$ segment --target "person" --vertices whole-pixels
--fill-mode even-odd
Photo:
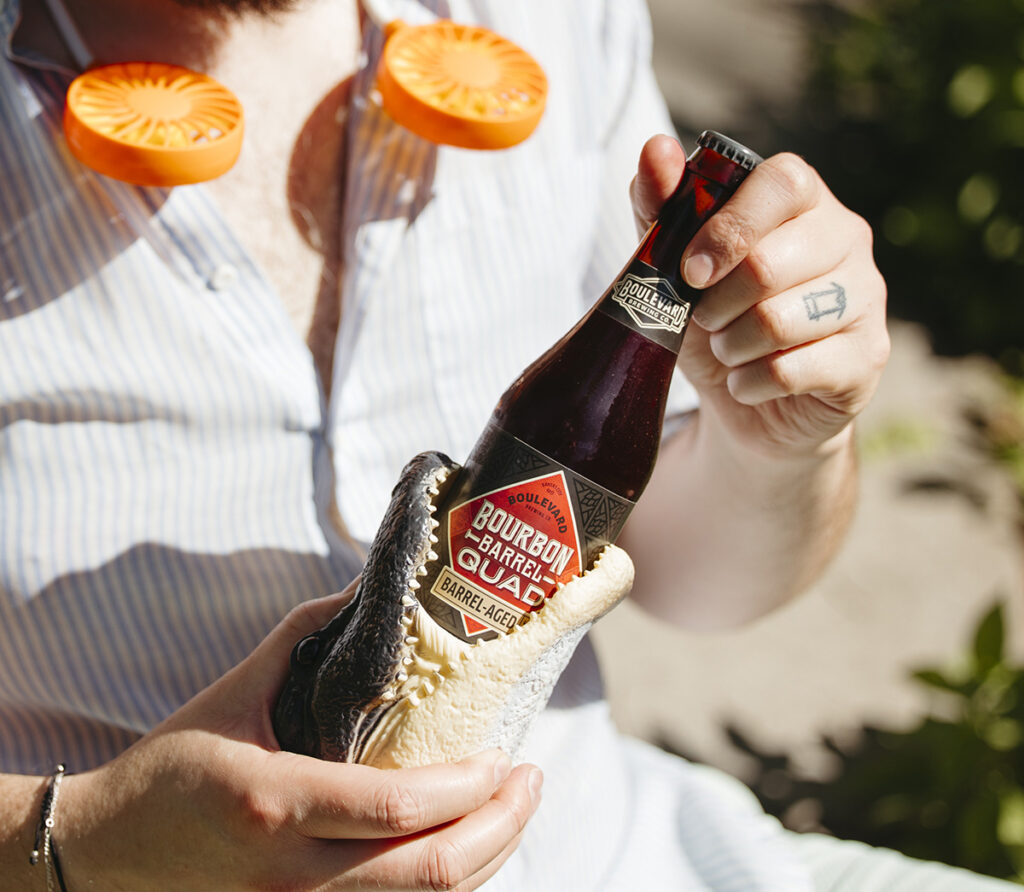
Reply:
[[[52,833],[67,889],[83,889],[503,889],[976,889],[1001,885],[895,855],[796,838],[758,810],[747,793],[722,776],[618,736],[609,719],[593,651],[585,640],[564,673],[518,767],[494,751],[454,764],[385,772],[280,752],[268,720],[294,642],[336,613],[403,463],[426,447],[465,456],[505,384],[574,322],[614,275],[637,239],[677,181],[685,160],[671,128],[649,65],[649,24],[642,2],[425,2],[431,13],[484,24],[522,44],[543,63],[552,89],[540,128],[520,147],[490,154],[433,146],[399,127],[378,104],[372,76],[384,35],[353,3],[339,0],[67,0],[67,9],[97,59],[163,59],[208,72],[237,91],[246,110],[246,147],[233,171],[204,186],[146,189],[99,176],[72,158],[60,132],[62,96],[73,67],[60,34],[40,0],[2,0],[0,87],[0,726],[0,873],[3,889],[44,889],[46,875],[27,858],[52,766],[67,763]],[[835,198],[807,162],[786,153],[766,160],[685,254],[684,274],[705,292],[684,345],[661,461],[621,541],[638,566],[634,598],[661,617],[696,628],[724,628],[766,613],[808,585],[838,545],[855,499],[854,419],[873,394],[888,353],[884,284],[872,261],[869,227]],[[802,298],[825,282],[844,289],[845,312],[810,319]]]

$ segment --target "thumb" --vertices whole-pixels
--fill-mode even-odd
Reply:
[[[637,173],[630,185],[630,196],[638,229],[642,234],[655,219],[663,204],[676,188],[682,176],[686,161],[684,149],[675,139],[663,134],[651,138],[646,142],[639,157]]]
[[[245,667],[251,679],[258,676],[261,686],[266,685],[268,690],[278,690],[284,683],[289,671],[291,651],[299,641],[327,624],[354,596],[359,580],[357,576],[342,592],[304,602],[293,608],[264,639],[241,665]]]

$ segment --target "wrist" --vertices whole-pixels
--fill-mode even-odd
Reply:
[[[856,507],[858,484],[857,456],[852,422],[824,442],[787,449],[761,446],[746,439],[731,437],[714,419],[706,418],[704,428],[698,434],[697,452],[703,452],[702,461],[710,476],[718,482],[720,498],[736,507],[730,523],[737,535],[774,543],[770,553],[762,556],[765,577],[778,580],[781,600],[807,588],[820,574],[844,537]],[[780,564],[771,568],[773,560]]]
[[[104,863],[103,848],[99,843],[97,830],[104,825],[102,791],[99,787],[103,767],[79,774],[68,774],[63,783],[60,805],[53,830],[53,839],[68,892],[82,888],[108,889],[120,888],[107,873],[100,869]]]
[[[41,868],[44,874],[48,892],[68,892],[54,838],[54,832],[57,822],[66,768],[62,763],[57,765],[46,784],[34,835],[33,847],[30,856],[30,865],[35,868]]]
[[[46,888],[46,879],[41,865],[31,866],[30,860],[48,776],[3,775],[0,779],[0,877],[4,878],[0,884],[3,888],[22,889],[32,892],[44,892]]]
[[[855,424],[851,420],[835,433],[823,438],[778,437],[763,429],[739,428],[717,414],[709,405],[698,412],[698,446],[712,461],[726,465],[741,481],[783,485],[825,472],[830,468],[847,468],[855,451]]]

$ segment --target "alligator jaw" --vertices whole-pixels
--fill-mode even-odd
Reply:
[[[438,557],[431,546],[437,543],[434,499],[449,476],[458,466],[441,453],[429,452],[415,457],[405,468],[369,552],[357,590],[351,602],[326,626],[297,643],[291,655],[291,672],[279,697],[274,716],[274,726],[281,748],[334,761],[358,761],[362,742],[397,699],[408,680],[409,625],[419,605],[414,595],[427,562]]]
[[[334,761],[356,761],[380,767],[402,767],[458,760],[487,747],[499,746],[514,756],[529,727],[545,705],[557,679],[591,623],[621,600],[631,588],[633,567],[624,550],[608,545],[590,570],[555,591],[541,609],[527,615],[523,623],[493,639],[468,645],[436,624],[415,597],[428,563],[437,559],[433,501],[457,466],[440,453],[423,453],[406,466],[371,548],[354,599],[324,628],[300,641],[292,651],[292,670],[275,708],[274,727],[282,748]]]

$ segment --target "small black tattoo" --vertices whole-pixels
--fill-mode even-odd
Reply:
[[[832,289],[810,293],[803,297],[809,320],[815,321],[831,314],[835,314],[837,319],[841,317],[846,307],[846,300],[845,289],[837,283],[832,282]]]

